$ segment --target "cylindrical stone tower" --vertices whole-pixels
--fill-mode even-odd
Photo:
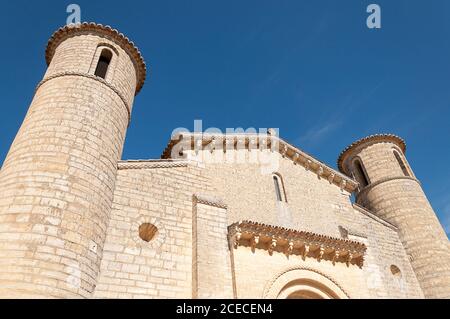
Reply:
[[[356,196],[356,202],[398,227],[399,236],[411,261],[412,266],[424,293],[427,298],[450,298],[450,245],[447,237],[418,181],[405,158],[406,145],[402,139],[393,135],[374,135],[358,141],[349,146],[341,155],[338,161],[339,168],[342,172],[355,178],[361,184]]]
[[[46,53],[48,69],[43,79],[38,85],[31,105],[0,172],[0,298],[77,298],[90,297],[95,288],[109,219],[115,185],[118,159],[120,160],[134,97],[144,84],[146,68],[141,54],[131,41],[122,34],[109,27],[91,23],[84,23],[64,27],[55,32],[49,41]]]

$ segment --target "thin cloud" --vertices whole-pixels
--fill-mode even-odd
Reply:
[[[310,145],[324,140],[328,136],[334,132],[342,126],[348,118],[346,118],[347,115],[352,113],[364,106],[367,100],[371,99],[384,84],[384,80],[382,80],[360,96],[355,96],[354,93],[350,93],[345,99],[340,107],[338,108],[339,112],[334,112],[329,119],[322,124],[311,128],[303,135],[298,138],[297,141],[305,145]]]
[[[343,122],[344,121],[338,120],[333,120],[328,122],[323,125],[316,127],[314,127],[308,131],[298,139],[300,143],[304,144],[305,143],[311,144],[312,143],[316,143],[323,140],[325,138],[340,127],[342,126]]]

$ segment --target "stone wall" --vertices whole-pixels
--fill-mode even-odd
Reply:
[[[192,276],[193,254],[192,239],[193,197],[195,193],[211,194],[212,187],[200,168],[190,164],[169,164],[165,168],[157,167],[120,169],[117,180],[111,219],[108,229],[99,282],[94,297],[99,298],[192,298]],[[158,232],[154,240],[148,243],[141,240],[138,234],[140,225],[145,222],[154,224],[158,228]]]
[[[288,271],[309,271],[324,277],[323,281],[336,286],[349,298],[419,298],[423,296],[395,228],[363,209],[352,205],[349,195],[346,191],[287,159],[280,157],[280,164],[277,171],[283,179],[287,203],[278,203],[275,193],[272,175],[264,173],[257,164],[200,164],[193,162],[120,162],[112,214],[107,236],[99,283],[95,293],[95,298],[182,298],[201,297],[216,298],[220,297],[257,298],[263,297],[269,285],[282,273]],[[288,256],[275,252],[271,255],[265,250],[252,250],[246,247],[229,250],[226,235],[226,226],[242,220],[249,220],[274,226],[280,226],[337,238],[349,239],[365,243],[367,250],[363,267],[324,260],[320,261],[309,257],[304,260],[299,256]],[[147,222],[156,225],[159,233],[151,243],[143,242],[138,235],[139,225]],[[394,275],[391,271],[391,265],[398,267],[402,273]],[[197,201],[198,193],[202,199],[200,206]]]
[[[287,199],[287,203],[278,203],[276,196],[272,176],[254,164],[210,164],[205,166],[213,185],[217,188],[217,195],[228,204],[228,220],[230,224],[242,220],[248,220],[336,237],[342,237],[341,227],[349,230],[353,240],[362,241],[368,246],[366,261],[362,271],[337,266],[323,270],[332,277],[341,278],[343,286],[348,285],[353,297],[387,298],[423,297],[404,249],[398,237],[395,227],[360,209],[355,209],[350,200],[350,194],[305,168],[280,155],[278,167],[276,171],[283,179]],[[246,287],[248,283],[245,279],[246,273],[249,278],[253,278],[257,269],[245,270],[255,264],[272,265],[273,271],[264,271],[265,281],[285,267],[296,266],[313,266],[322,269],[322,265],[315,262],[311,265],[300,260],[295,261],[289,260],[282,256],[277,256],[271,259],[264,253],[259,254],[243,253],[240,248],[236,253],[236,285]],[[402,280],[395,280],[390,271],[390,265],[397,265],[402,271]],[[247,297],[251,294],[255,297],[261,294],[260,288],[240,294]],[[355,282],[353,278],[359,276],[364,280]],[[284,211],[290,212],[288,218],[285,217]],[[278,218],[283,213],[284,219]],[[239,269],[240,265],[245,269]]]
[[[213,185],[217,188],[217,194],[228,206],[228,220],[229,224],[242,220],[250,220],[283,227],[298,229],[335,236],[339,236],[338,224],[336,222],[340,207],[351,208],[349,194],[327,180],[308,170],[303,166],[294,164],[290,159],[284,158],[276,153],[278,163],[274,172],[278,173],[282,178],[287,199],[287,203],[278,202],[275,194],[273,176],[265,167],[250,163],[207,164],[206,169]]]
[[[345,296],[341,298],[354,298],[369,297],[365,283],[364,272],[355,265],[348,267],[342,263],[337,263],[334,265],[329,261],[324,260],[320,262],[313,258],[307,258],[304,260],[299,256],[291,256],[287,257],[283,254],[274,252],[271,256],[267,251],[258,249],[253,252],[247,247],[240,247],[233,251],[235,270],[236,289],[238,298],[276,298],[284,287],[278,287],[277,291],[272,291],[271,284],[280,276],[284,273],[299,269],[307,270],[318,273],[323,277],[329,279],[336,284],[339,288],[337,292],[342,291]],[[301,280],[302,278],[294,278],[289,281]],[[328,284],[320,282],[328,286]]]

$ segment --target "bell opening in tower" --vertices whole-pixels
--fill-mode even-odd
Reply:
[[[112,59],[112,53],[111,51],[107,49],[103,49],[102,53],[101,54],[95,71],[95,75],[104,79],[105,79],[107,74],[110,63]]]

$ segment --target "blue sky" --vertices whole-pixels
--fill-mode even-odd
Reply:
[[[35,87],[45,72],[44,52],[46,43],[51,34],[66,22],[68,3],[78,3],[82,10],[82,20],[112,25],[131,38],[141,50],[150,68],[150,73],[143,90],[136,99],[123,157],[127,159],[158,158],[176,127],[193,128],[194,119],[202,119],[205,127],[229,128],[278,127],[282,137],[334,167],[339,152],[353,141],[370,134],[385,132],[398,134],[406,140],[408,145],[407,157],[446,229],[450,234],[450,149],[449,145],[450,91],[450,0],[352,0],[266,1],[262,0],[154,1],[33,1],[15,0],[1,3],[0,12],[0,28],[2,43],[0,54],[1,77],[0,162],[4,158],[30,103]],[[382,7],[382,30],[369,30],[366,26],[366,6],[374,1]]]

